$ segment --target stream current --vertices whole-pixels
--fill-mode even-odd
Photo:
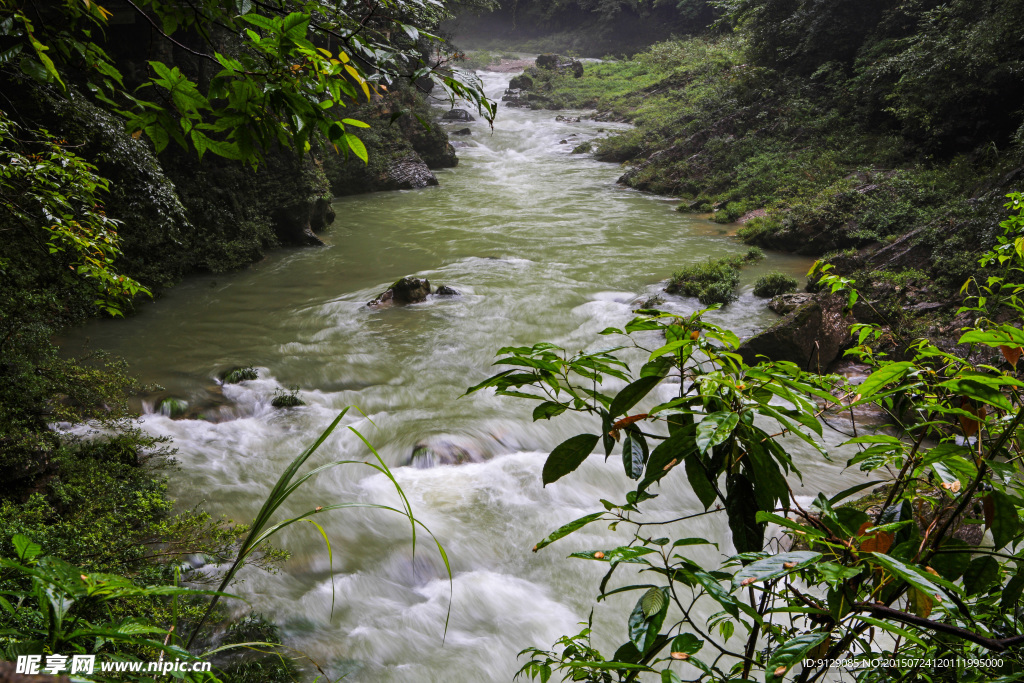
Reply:
[[[421,532],[414,553],[407,519],[381,511],[343,510],[317,516],[333,543],[333,573],[323,541],[310,525],[293,526],[275,540],[293,555],[276,575],[247,569],[235,591],[280,625],[286,643],[316,659],[332,676],[355,682],[476,683],[511,681],[520,649],[578,631],[590,612],[605,564],[565,559],[572,551],[626,544],[629,532],[593,525],[536,554],[529,551],[536,542],[566,522],[600,509],[599,498],[622,501],[628,488],[619,457],[592,457],[576,473],[543,489],[539,475],[547,453],[562,440],[596,426],[571,415],[533,423],[531,402],[482,392],[460,399],[465,390],[498,370],[491,366],[498,347],[550,341],[573,351],[616,343],[597,332],[630,321],[634,307],[661,290],[672,271],[690,262],[747,251],[726,226],[678,213],[675,202],[617,186],[622,168],[569,152],[577,143],[622,127],[616,124],[555,122],[555,112],[502,108],[491,132],[484,121],[456,125],[473,129],[456,168],[438,172],[441,187],[340,198],[334,204],[338,219],[324,235],[328,248],[281,249],[242,273],[193,277],[127,321],[92,323],[64,342],[72,351],[86,343],[127,359],[134,374],[195,405],[222,391],[224,405],[209,410],[218,420],[173,419],[151,410],[141,419],[144,430],[173,438],[181,468],[171,475],[171,492],[183,509],[196,505],[239,522],[252,519],[287,463],[310,444],[345,406],[357,405],[372,421],[353,411],[345,420],[376,446],[408,496],[415,514],[442,542],[452,563],[453,585],[436,550]],[[366,467],[346,466],[324,472],[297,492],[284,508],[285,515],[345,502],[398,504],[391,482]],[[756,277],[774,269],[802,278],[809,260],[775,253],[743,270],[739,299],[712,317],[744,336],[777,318],[750,291]],[[456,288],[462,295],[376,311],[365,304],[405,274]],[[626,638],[626,618],[637,594],[625,594],[595,607],[596,643],[609,657]],[[679,477],[668,477],[651,507],[651,518],[697,512],[700,506]],[[312,460],[367,459],[371,454],[354,434],[339,428]],[[408,465],[418,444],[439,452],[468,454],[482,462],[421,468]],[[808,491],[838,489],[838,466],[819,463],[803,472]],[[663,534],[724,539],[722,522],[709,515]],[[260,379],[222,387],[211,386],[225,368],[252,363]],[[284,410],[271,408],[274,393],[296,387],[307,406]],[[499,100],[511,74],[481,73],[489,97]],[[664,295],[666,311],[695,311],[696,300]],[[712,562],[723,556],[711,546],[695,546],[697,558]],[[811,453],[792,443],[798,462],[810,463]]]

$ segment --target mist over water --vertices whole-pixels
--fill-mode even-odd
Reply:
[[[136,374],[195,404],[210,392],[218,372],[235,365],[256,364],[261,379],[224,387],[226,421],[177,420],[152,412],[141,421],[148,432],[173,437],[182,469],[172,475],[172,492],[183,508],[197,505],[240,522],[251,520],[287,462],[311,443],[344,406],[357,405],[370,419],[353,412],[345,419],[375,445],[408,495],[415,513],[441,540],[452,563],[453,585],[431,540],[420,532],[414,555],[409,522],[397,514],[354,510],[319,516],[334,548],[333,574],[322,540],[313,528],[292,528],[276,540],[293,555],[277,575],[248,570],[236,591],[281,625],[286,642],[350,681],[475,683],[512,680],[518,651],[530,645],[546,646],[587,619],[604,564],[564,559],[572,551],[628,543],[629,531],[592,526],[536,554],[529,551],[538,540],[568,521],[600,509],[599,498],[621,502],[628,487],[619,459],[592,458],[572,476],[542,489],[539,470],[552,446],[595,425],[575,416],[533,424],[530,402],[481,393],[459,399],[466,389],[496,371],[491,365],[498,347],[551,341],[572,351],[616,343],[597,332],[626,324],[641,301],[661,291],[661,282],[682,264],[747,251],[723,226],[677,213],[674,202],[616,186],[621,168],[569,152],[577,143],[616,128],[616,124],[555,122],[556,112],[501,108],[492,133],[484,121],[471,122],[457,168],[438,172],[441,187],[337,199],[337,220],[324,236],[330,247],[280,250],[244,272],[192,278],[129,321],[90,324],[65,342],[68,349],[88,342],[126,358]],[[366,467],[348,466],[325,472],[290,499],[284,515],[345,502],[400,503],[389,480]],[[766,262],[743,268],[741,298],[713,317],[744,336],[775,318],[749,290],[758,275],[777,269],[801,277],[810,263],[802,257],[770,254]],[[392,309],[372,310],[365,303],[406,274],[459,289],[463,296]],[[610,655],[626,636],[627,594],[595,608],[596,642]],[[697,512],[699,505],[678,477],[668,477],[651,506],[651,519]],[[461,448],[485,461],[424,469],[406,465],[417,444]],[[354,433],[338,429],[310,463],[372,457]],[[661,534],[723,539],[723,521],[708,515]],[[813,461],[803,481],[826,490],[840,488],[839,467]],[[307,406],[283,411],[269,406],[275,392],[297,386]],[[482,74],[489,96],[499,100],[511,74]],[[665,310],[693,311],[697,301],[666,295]],[[711,546],[695,546],[692,552],[709,562],[720,553]],[[798,462],[810,455],[794,444]]]

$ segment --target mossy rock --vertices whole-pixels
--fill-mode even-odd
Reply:
[[[161,400],[158,408],[160,413],[173,419],[177,419],[183,417],[187,412],[190,406],[189,402],[184,400],[172,397],[168,397]]]
[[[778,272],[773,272],[758,278],[754,285],[753,292],[756,297],[769,298],[796,291],[799,282],[791,276]]]
[[[224,384],[236,384],[245,381],[249,381],[258,379],[258,373],[256,369],[250,365],[246,367],[236,367],[222,374],[221,378]]]
[[[307,405],[294,393],[275,396],[271,403],[274,408],[289,408]]]

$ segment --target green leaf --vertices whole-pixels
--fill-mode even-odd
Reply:
[[[757,552],[763,549],[765,525],[756,521],[756,517],[758,510],[755,493],[752,485],[748,479],[742,475],[731,475],[727,486],[726,509],[733,542],[738,552]]]
[[[878,563],[895,576],[905,581],[913,587],[932,597],[936,597],[941,601],[942,595],[945,591],[932,582],[933,576],[919,569],[915,566],[909,566],[891,556],[876,552],[871,554]]]
[[[879,389],[892,382],[903,378],[914,366],[912,362],[906,361],[901,362],[891,363],[880,368],[867,377],[858,388],[862,400],[876,393]]]
[[[1018,571],[1003,588],[999,609],[1005,613],[1012,613],[1011,611],[1019,600],[1024,589],[1024,572],[1020,571],[1020,567],[1018,565]]]
[[[994,549],[999,550],[1008,544],[1018,533],[1020,529],[1020,521],[1014,499],[998,490],[994,490],[989,494],[993,504],[993,515],[991,528],[993,539]]]
[[[689,655],[695,655],[702,647],[705,641],[698,639],[695,635],[688,633],[684,633],[674,638],[671,645],[670,652],[678,652],[685,653]]]
[[[642,377],[628,385],[624,388],[615,396],[609,409],[612,418],[617,418],[624,415],[633,407],[656,386],[661,382],[662,378],[659,376],[650,376],[646,377]]]
[[[343,134],[343,139],[350,150],[360,159],[366,164],[368,161],[368,153],[363,141],[354,135],[347,132]]]
[[[986,555],[973,559],[963,577],[965,591],[970,596],[983,594],[1000,580],[1000,569],[998,561],[990,555]]]
[[[605,512],[600,512],[587,515],[564,525],[536,544],[533,550],[535,552],[591,523],[600,519],[604,516]]]
[[[578,468],[590,454],[599,441],[600,436],[589,434],[580,434],[563,442],[552,451],[545,463],[542,474],[542,481],[545,486],[556,481],[562,477]]]
[[[710,508],[711,504],[717,499],[717,494],[714,486],[712,482],[708,477],[702,464],[701,456],[694,451],[685,457],[685,469],[688,481],[694,493],[706,510]]]
[[[721,444],[729,438],[739,422],[739,414],[731,411],[719,411],[708,415],[697,424],[696,444],[699,453],[703,454],[711,447]]]
[[[29,562],[42,553],[42,547],[35,543],[25,536],[17,533],[12,539],[12,543],[15,549],[16,556],[23,562]]]
[[[626,474],[631,479],[638,480],[643,474],[646,457],[644,446],[643,437],[639,435],[634,435],[627,432],[623,442],[622,458]]]
[[[744,567],[733,576],[732,587],[734,591],[741,586],[770,580],[801,569],[821,558],[821,553],[808,551],[795,551],[771,556],[754,562]]]
[[[370,125],[362,121],[357,120],[349,118],[341,119],[343,124],[359,128],[370,128]]]
[[[833,496],[828,501],[830,505],[835,505],[850,496],[872,486],[883,483],[881,480],[874,480],[848,488]]]
[[[646,654],[656,640],[668,609],[669,601],[666,594],[668,589],[664,587],[651,589],[638,600],[628,620],[629,639],[641,654]],[[658,599],[652,596],[655,592],[661,595],[657,611],[652,612],[649,617],[644,607],[646,603],[653,607]]]
[[[828,637],[828,633],[805,633],[787,641],[773,652],[766,667],[766,676],[765,683],[773,683],[783,680],[786,673],[794,666],[806,658],[806,654],[822,643]],[[780,673],[776,674],[780,669],[784,669]]]
[[[651,588],[642,597],[640,603],[645,617],[649,618],[661,611],[668,601],[663,590],[656,588]]]
[[[547,419],[562,414],[567,410],[567,406],[555,402],[545,401],[534,408],[533,413],[533,420]]]

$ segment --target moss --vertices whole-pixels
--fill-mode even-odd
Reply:
[[[288,408],[306,405],[306,403],[298,397],[298,390],[294,388],[288,393],[276,392],[271,404],[274,408]]]

